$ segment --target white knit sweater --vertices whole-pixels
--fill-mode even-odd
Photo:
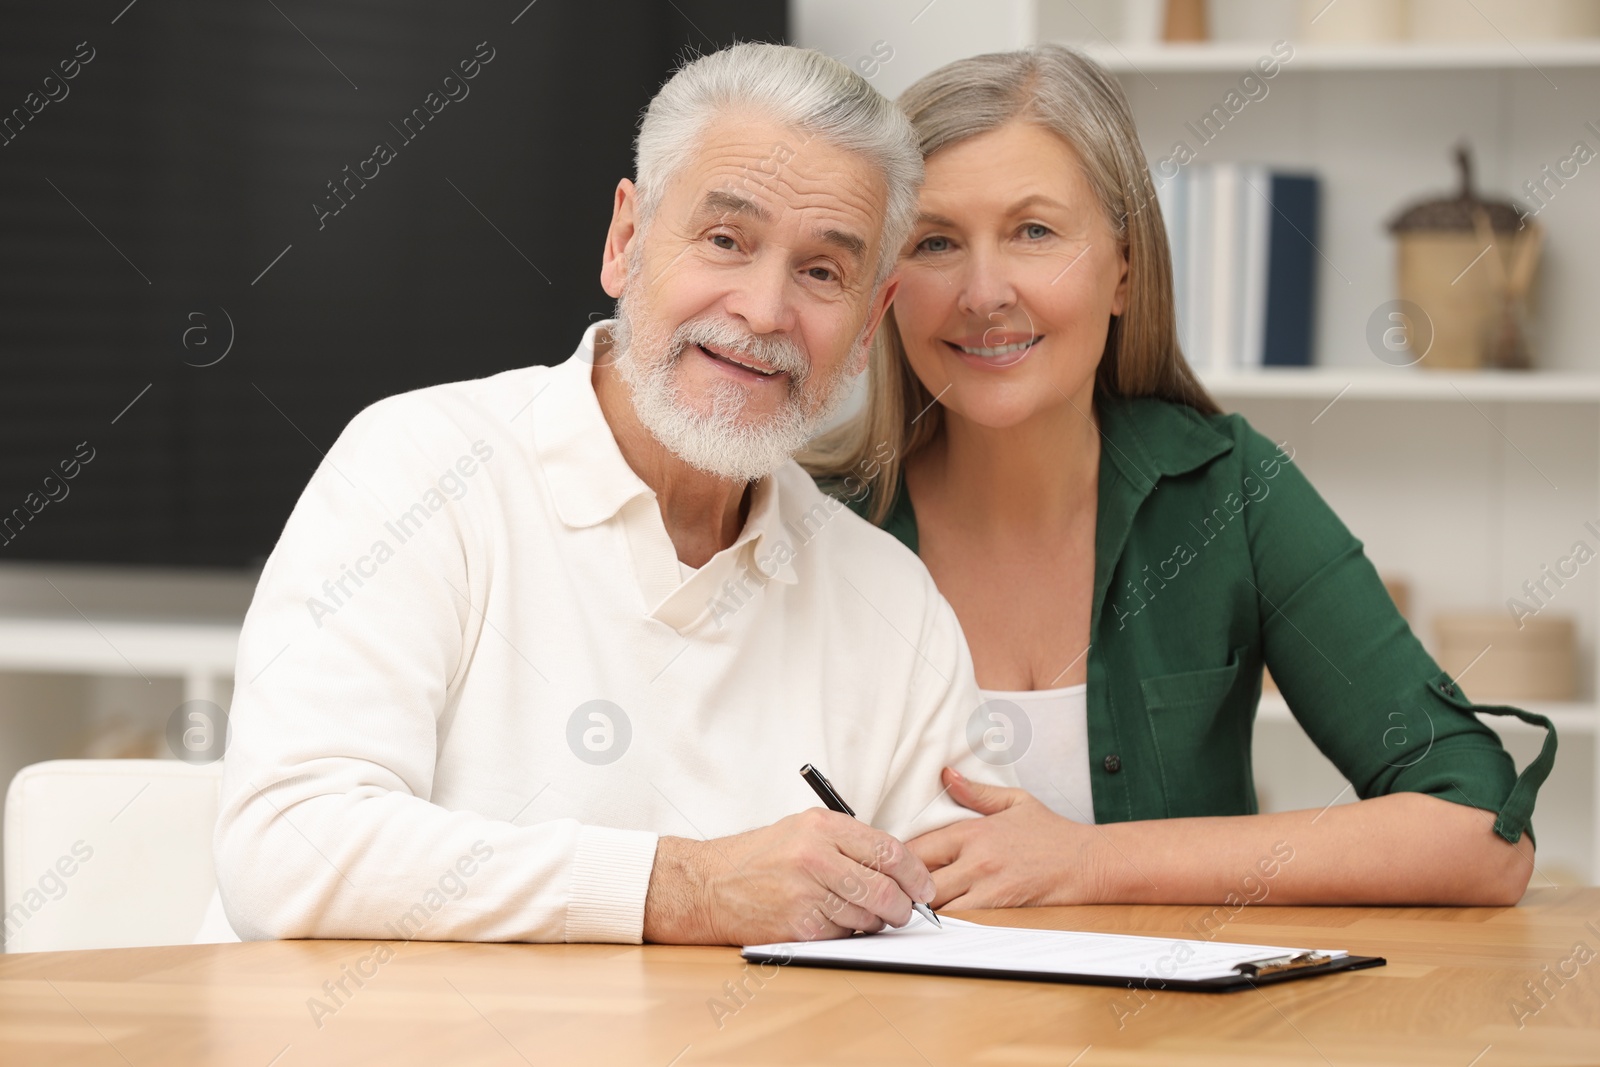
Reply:
[[[627,465],[597,404],[590,377],[595,324],[569,361],[391,396],[358,414],[328,452],[294,510],[265,568],[243,627],[215,851],[219,887],[230,924],[244,937],[637,942],[658,834],[707,839],[761,826],[818,803],[796,771],[806,761],[823,768],[860,817],[905,839],[968,815],[941,793],[939,768],[951,763],[975,779],[1015,785],[1011,772],[978,762],[968,745],[968,722],[981,702],[958,621],[913,553],[823,494],[794,462],[757,483],[739,540],[685,580],[652,492]]]

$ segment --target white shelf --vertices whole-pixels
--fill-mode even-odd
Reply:
[[[1530,69],[1600,67],[1600,39],[1566,41],[1470,43],[1463,44],[1403,42],[1354,45],[1295,45],[1292,59],[1280,65],[1283,72],[1322,71],[1341,72]],[[1087,54],[1111,71],[1126,73],[1242,73],[1254,67],[1259,57],[1272,57],[1271,42],[1134,45],[1099,41],[1059,41]]]
[[[1595,734],[1600,723],[1600,710],[1593,704],[1521,701],[1513,702],[1516,707],[1549,717],[1559,736]],[[1291,723],[1295,721],[1286,702],[1280,693],[1268,691],[1263,693],[1257,711],[1257,720],[1278,723]],[[1480,719],[1491,726],[1509,733],[1528,732],[1544,733],[1542,728],[1510,716],[1486,715]]]
[[[240,624],[173,621],[141,621],[113,618],[7,616],[0,616],[0,671],[180,677],[184,682],[185,700],[215,700],[218,686],[232,676],[240,633]]]
[[[1375,369],[1361,368],[1316,367],[1312,368],[1263,368],[1259,370],[1201,373],[1202,382],[1215,396],[1229,398],[1268,398],[1322,400],[1345,399],[1385,400],[1506,401],[1541,403],[1600,403],[1600,374],[1550,371],[1540,372],[1479,371],[1475,372],[1427,371],[1412,367]]]

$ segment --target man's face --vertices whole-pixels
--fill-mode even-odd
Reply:
[[[769,472],[804,445],[844,400],[865,363],[868,341],[893,293],[895,280],[872,292],[879,257],[897,251],[879,249],[886,190],[882,176],[863,158],[774,124],[734,113],[711,121],[692,156],[674,176],[643,233],[636,229],[632,183],[621,182],[601,280],[620,303],[612,338],[616,368],[629,383],[640,419],[660,441],[692,465],[724,477],[748,480]]]

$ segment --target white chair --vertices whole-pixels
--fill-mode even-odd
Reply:
[[[211,841],[219,803],[222,763],[194,767],[175,759],[51,760],[22,768],[8,786],[4,812],[4,931],[6,952],[125,947],[233,940],[216,897]]]

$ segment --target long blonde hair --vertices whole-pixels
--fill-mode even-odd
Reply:
[[[1093,60],[1062,46],[1046,45],[1025,50],[981,55],[952,62],[915,82],[897,101],[915,128],[924,160],[945,147],[1020,119],[1059,134],[1076,152],[1115,237],[1128,255],[1128,299],[1123,316],[1113,316],[1096,374],[1096,388],[1112,396],[1149,396],[1180,403],[1210,415],[1221,411],[1186,363],[1177,338],[1172,268],[1164,222],[1128,103],[1117,81]],[[842,479],[862,485],[873,496],[867,518],[881,526],[890,512],[906,460],[936,438],[942,424],[940,405],[915,375],[904,353],[892,305],[875,335],[869,361],[866,408],[861,414],[815,439],[797,459],[817,480]]]

